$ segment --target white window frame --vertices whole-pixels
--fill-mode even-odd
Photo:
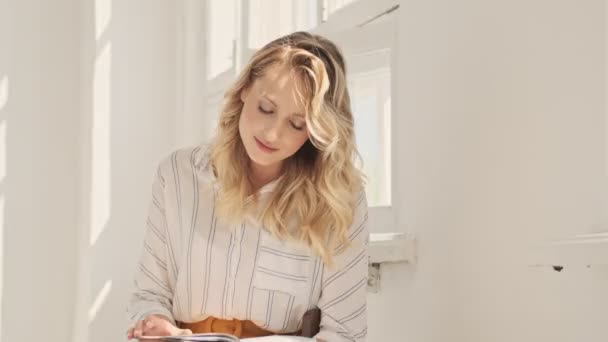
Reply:
[[[340,46],[348,62],[350,56],[363,56],[371,52],[382,50],[390,50],[390,61],[377,60],[372,62],[380,64],[390,62],[391,80],[391,122],[394,123],[394,113],[398,113],[397,79],[396,75],[398,58],[397,57],[397,24],[394,18],[376,24],[364,25],[375,18],[390,10],[399,4],[394,0],[357,0],[336,11],[325,21],[312,31],[328,38]],[[395,153],[399,138],[395,131],[395,125],[391,124],[391,129],[390,160],[391,158],[390,201],[390,206],[369,206],[369,212],[370,232],[375,233],[385,233],[399,231],[396,227],[399,218],[394,204],[400,202],[399,192],[393,190],[397,188],[396,166],[400,164],[403,157]],[[369,65],[359,65],[350,62],[347,66],[349,72],[355,73],[362,68],[367,68]],[[367,62],[371,61],[366,57]]]
[[[318,25],[309,31],[328,37],[339,45],[348,60],[349,56],[364,55],[369,52],[387,49],[391,51],[390,55],[391,85],[391,123],[395,122],[393,113],[398,113],[399,104],[397,94],[396,72],[397,68],[397,23],[394,18],[370,25],[366,25],[388,11],[395,10],[398,6],[398,0],[357,0],[335,11],[324,22],[322,16],[322,8],[323,0],[317,0],[316,3],[310,0],[311,10],[317,10],[316,20]],[[234,54],[235,66],[233,75],[224,74],[219,78],[207,83],[205,87],[205,97],[206,109],[217,109],[222,99],[223,93],[233,82],[245,63],[251,56],[255,50],[249,49],[248,28],[248,16],[250,4],[248,0],[231,0],[236,2],[237,14],[237,36],[235,41]],[[395,147],[399,143],[394,124],[391,127],[391,135],[390,206],[373,206],[369,208],[370,230],[374,233],[402,231],[396,228],[398,219],[394,204],[400,202],[399,193],[393,189],[398,189],[397,166],[403,163],[402,157],[395,153]],[[362,66],[353,63],[348,65],[349,71],[356,72]],[[217,113],[206,113],[208,118],[215,117]],[[375,61],[379,63],[385,63],[388,61]]]

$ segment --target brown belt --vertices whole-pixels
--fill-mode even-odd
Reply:
[[[231,334],[239,338],[247,338],[268,336],[277,334],[259,327],[256,324],[249,320],[240,320],[236,319],[230,320],[218,319],[214,317],[209,317],[202,321],[190,323],[184,322],[178,322],[178,326],[182,329],[189,329],[194,333],[222,333]],[[287,335],[298,335],[297,331],[296,333],[286,334]]]

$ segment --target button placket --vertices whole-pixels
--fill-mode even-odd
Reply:
[[[234,232],[232,235],[232,244],[233,248],[232,257],[230,261],[229,278],[229,289],[230,293],[228,307],[230,311],[229,315],[234,316],[234,297],[236,282],[236,272],[238,268],[238,264],[240,260],[241,248],[241,243],[244,232],[244,224],[241,224],[240,227],[235,227]]]

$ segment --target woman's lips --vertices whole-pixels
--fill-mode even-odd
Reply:
[[[258,139],[254,137],[255,140],[258,147],[263,151],[269,153],[274,152],[278,150],[277,148],[273,148],[265,144],[261,141]]]

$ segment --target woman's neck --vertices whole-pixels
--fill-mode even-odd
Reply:
[[[282,167],[281,163],[274,165],[265,166],[250,162],[250,172],[249,178],[252,184],[254,193],[267,184],[279,178],[282,172]]]

